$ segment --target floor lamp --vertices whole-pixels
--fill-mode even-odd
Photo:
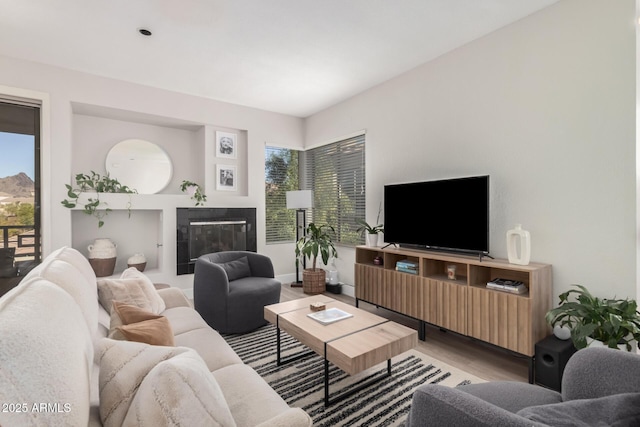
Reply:
[[[286,201],[287,209],[296,209],[296,242],[304,236],[306,223],[306,209],[313,207],[313,190],[298,190],[296,191],[286,191]],[[302,282],[299,278],[299,266],[296,259],[296,278],[295,282],[291,283],[291,287],[302,287]],[[303,256],[302,262],[303,264],[303,269],[306,268],[306,257]]]

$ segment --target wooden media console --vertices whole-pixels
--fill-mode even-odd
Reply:
[[[358,246],[356,250],[355,277],[355,289],[356,303],[363,301],[412,317],[420,321],[420,338],[424,340],[424,327],[426,323],[467,336],[475,338],[532,358],[535,351],[535,344],[550,334],[551,330],[545,321],[545,314],[552,306],[552,265],[533,263],[525,266],[510,264],[505,260],[497,260],[461,255],[405,249]],[[496,277],[523,282],[529,288],[526,294],[516,294],[487,288],[487,283]],[[416,266],[415,274],[395,270],[397,261],[408,261]],[[449,278],[447,269],[455,265],[455,278]],[[377,264],[381,258],[382,265]]]

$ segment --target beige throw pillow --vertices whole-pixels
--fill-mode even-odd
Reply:
[[[170,324],[166,317],[149,312],[132,305],[129,305],[119,301],[114,301],[112,305],[110,325],[109,338],[141,342],[156,345],[174,346],[174,334]]]
[[[162,297],[158,293],[152,281],[144,274],[134,267],[130,267],[122,272],[121,279],[132,279],[132,278],[141,280],[145,285],[141,287],[143,291],[148,298],[152,308],[151,309],[152,312],[158,314],[162,313],[166,309],[166,305]]]
[[[98,298],[101,305],[110,313],[112,309],[113,301],[120,301],[127,304],[136,306],[144,310],[160,314],[153,311],[151,302],[143,290],[145,284],[142,280],[135,278],[129,279],[100,279],[97,281],[98,289]]]
[[[168,320],[165,316],[160,316],[159,318],[147,320],[127,325],[122,325],[116,329],[129,341],[133,341],[161,346],[175,346],[174,335]]]
[[[99,386],[100,394],[100,417],[104,427],[119,426],[147,426],[174,425],[177,419],[182,425],[195,426],[236,426],[219,386],[201,358],[194,350],[184,347],[162,347],[133,342],[119,341],[104,338],[98,345],[100,368]]]
[[[166,309],[166,305],[163,299],[158,293],[150,279],[135,268],[132,267],[125,270],[119,279],[100,279],[97,281],[98,285],[98,295],[101,305],[109,312],[111,313],[112,301],[121,301],[131,305],[135,305],[154,314],[160,314]]]

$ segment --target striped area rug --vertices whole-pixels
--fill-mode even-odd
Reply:
[[[226,340],[245,363],[254,368],[289,405],[302,408],[313,418],[315,426],[402,426],[409,410],[413,391],[420,385],[430,383],[454,387],[463,384],[485,382],[483,380],[416,351],[411,350],[393,358],[391,376],[384,379],[362,390],[358,393],[325,409],[324,404],[324,363],[322,358],[314,353],[304,358],[280,367],[276,366],[276,328],[272,325],[267,325],[251,333],[246,334],[224,335]],[[351,377],[335,366],[330,365],[330,392],[332,396],[337,392],[345,391],[386,372],[386,362]],[[282,357],[309,350],[293,338],[283,332],[281,336]]]

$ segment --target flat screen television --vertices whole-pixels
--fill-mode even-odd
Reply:
[[[386,242],[414,248],[478,254],[489,254],[489,175],[419,182],[384,185],[384,236]]]

